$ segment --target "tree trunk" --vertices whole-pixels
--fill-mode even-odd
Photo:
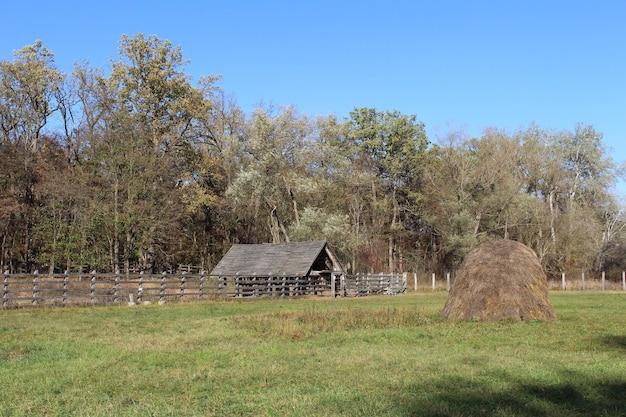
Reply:
[[[296,199],[292,189],[291,188],[288,183],[287,179],[284,176],[283,179],[286,186],[286,190],[291,200],[293,208],[296,225],[298,228],[300,225],[300,221],[298,207]]]
[[[114,187],[114,222],[113,245],[112,250],[113,250],[111,262],[111,268],[113,272],[117,272],[119,268],[119,184],[116,180]]]
[[[129,272],[130,274],[130,259],[132,240],[133,242],[131,229],[129,226],[126,231],[126,243],[124,249],[124,272],[128,274]]]
[[[276,211],[276,207],[272,207],[270,204],[270,213],[269,220],[270,232],[272,239],[272,243],[280,243],[280,229],[278,223],[278,219],[275,213]]]
[[[475,217],[475,221],[473,233],[474,236],[478,235],[478,233],[480,229],[480,224],[482,217],[482,213],[480,212],[478,212]]]
[[[394,241],[393,236],[390,235],[388,241],[388,272],[393,274],[394,270]]]
[[[549,194],[549,200],[550,222],[550,234],[553,246],[553,250],[556,250],[556,236],[554,222],[555,224],[555,214],[556,216],[554,204],[554,190],[551,190]]]

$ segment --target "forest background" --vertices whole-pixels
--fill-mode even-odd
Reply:
[[[56,69],[53,54],[39,41],[15,52],[13,60],[0,61],[0,269],[14,272],[75,270],[84,267],[104,271],[139,269],[154,272],[175,269],[178,264],[194,264],[210,270],[232,244],[327,239],[351,272],[443,270],[456,268],[467,252],[483,241],[496,238],[516,239],[534,249],[549,274],[575,270],[621,270],[626,268],[624,207],[612,191],[624,174],[592,125],[580,124],[558,132],[533,124],[514,132],[493,128],[474,138],[461,131],[450,131],[430,139],[417,115],[406,115],[392,109],[356,108],[344,119],[333,115],[310,117],[292,106],[260,105],[247,115],[219,85],[220,77],[208,74],[192,85],[181,48],[152,34],[121,37],[118,57],[112,60],[110,71],[79,62],[71,74]]]

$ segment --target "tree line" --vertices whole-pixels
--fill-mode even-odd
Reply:
[[[15,52],[13,60],[0,61],[0,269],[15,271],[62,271],[86,266],[101,271],[127,271],[134,265],[143,270],[159,272],[185,263],[212,268],[232,244],[327,239],[352,272],[384,271],[395,272],[453,268],[480,242],[495,238],[515,239],[533,248],[549,273],[580,268],[594,270],[626,267],[623,209],[611,188],[622,175],[593,126],[580,124],[571,130],[555,131],[533,125],[512,133],[493,127],[477,138],[453,131],[429,139],[422,121],[394,110],[355,108],[343,120],[334,115],[311,117],[290,106],[261,105],[248,115],[219,86],[219,76],[202,76],[196,84],[186,72],[181,47],[152,35],[121,36],[118,55],[107,72],[80,61],[70,74],[56,69],[53,54],[39,41]]]

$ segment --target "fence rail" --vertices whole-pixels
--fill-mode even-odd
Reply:
[[[407,288],[407,274],[382,274],[333,274],[331,278],[331,289],[335,289],[335,294],[330,295],[334,297],[339,289],[339,296],[364,296],[378,294],[398,295],[406,292]]]
[[[85,274],[11,274],[4,272],[0,290],[2,308],[80,304],[98,305],[127,302],[131,304],[157,302],[162,303],[169,300],[227,297],[274,297],[319,296],[340,297],[363,296],[374,294],[399,294],[406,291],[406,275],[387,274],[367,275],[355,275],[337,274],[329,277],[218,277],[201,274],[184,273],[180,274],[100,274],[95,272]]]
[[[560,277],[556,278],[548,279],[548,285],[550,290],[575,290],[626,291],[626,271],[616,272],[606,272],[563,272]],[[440,290],[444,289],[449,290],[451,285],[454,281],[455,276],[454,272],[436,273],[411,273],[409,279],[413,281],[411,286],[415,291],[431,289],[434,290]]]

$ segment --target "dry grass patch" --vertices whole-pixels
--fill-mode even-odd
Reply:
[[[234,317],[232,319],[235,325],[245,330],[268,336],[278,336],[297,339],[309,337],[324,333],[344,331],[417,327],[430,324],[435,320],[432,315],[428,316],[424,315],[416,307],[392,307],[375,310],[359,308],[343,310],[319,310],[313,309],[302,311],[281,312]]]

